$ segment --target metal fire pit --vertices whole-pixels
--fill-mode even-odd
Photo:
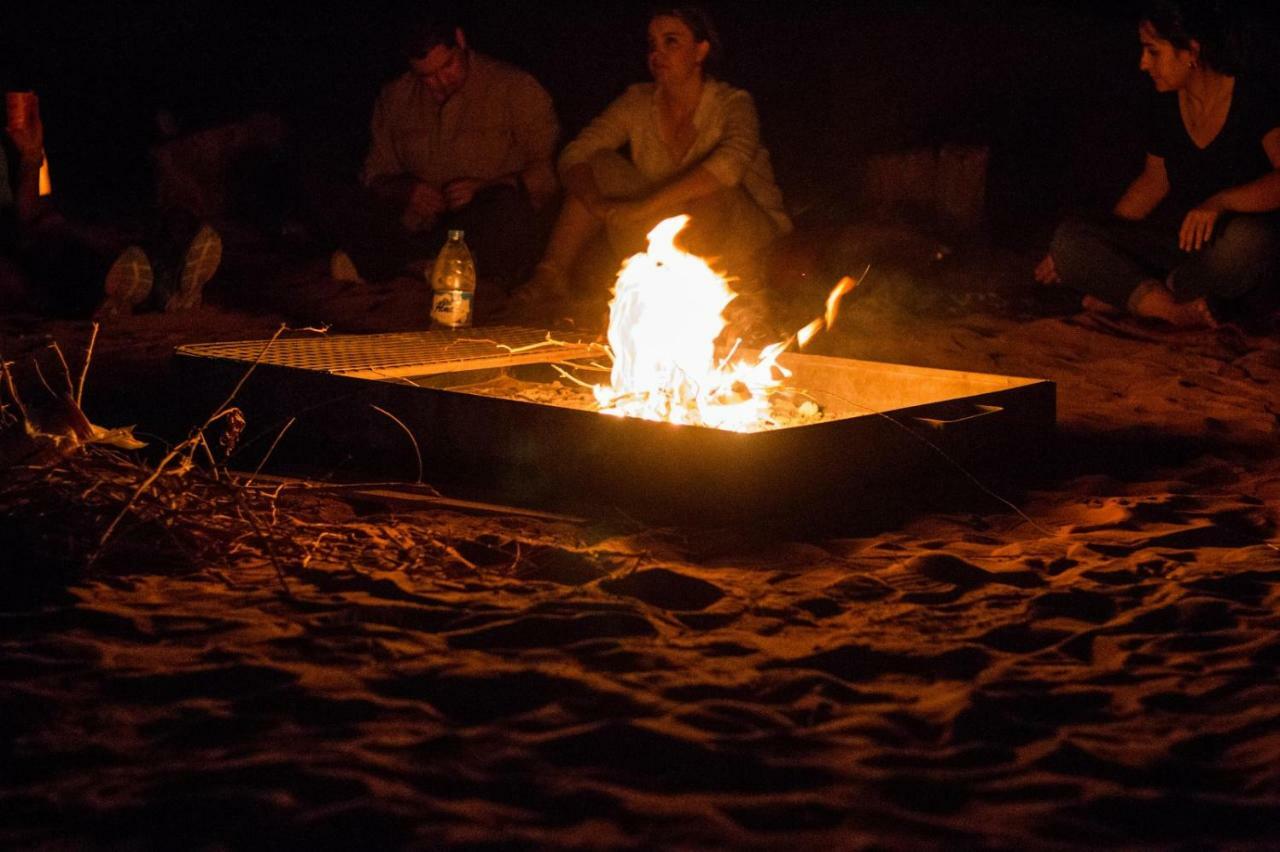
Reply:
[[[785,354],[779,361],[794,373],[787,385],[807,390],[827,411],[822,421],[750,433],[666,424],[483,394],[481,388],[501,377],[546,384],[601,358],[599,351],[582,342],[526,350],[549,337],[543,330],[504,327],[461,330],[186,345],[176,350],[193,404],[215,405],[255,362],[257,366],[236,399],[250,422],[241,465],[255,464],[290,418],[298,419],[271,453],[273,466],[347,479],[415,479],[420,455],[426,480],[462,496],[596,514],[613,508],[647,520],[693,524],[858,519],[875,523],[932,505],[941,496],[958,492],[973,506],[987,506],[973,479],[1002,487],[1046,457],[1055,422],[1055,386],[1049,381],[800,354]]]

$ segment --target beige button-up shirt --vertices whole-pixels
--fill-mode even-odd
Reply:
[[[507,64],[472,51],[469,71],[463,86],[442,104],[437,103],[423,82],[411,71],[386,84],[376,101],[371,122],[371,142],[361,175],[365,186],[382,177],[408,175],[437,186],[462,177],[490,180],[521,171],[540,160],[552,161],[559,129],[550,96],[530,74]]]
[[[644,178],[656,186],[699,164],[727,187],[740,186],[776,222],[783,233],[791,231],[791,224],[783,205],[782,196],[774,178],[769,155],[759,138],[759,120],[751,94],[716,80],[707,80],[693,118],[696,138],[682,159],[675,160],[660,134],[655,83],[633,84],[565,148],[558,163],[562,175],[573,165],[588,161],[594,154],[629,144],[631,161]]]

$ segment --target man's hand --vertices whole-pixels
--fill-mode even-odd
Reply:
[[[39,112],[38,99],[25,123],[15,126],[12,116],[6,128],[7,134],[17,149],[23,163],[29,166],[39,167],[44,157],[43,144],[43,127]]]
[[[1179,246],[1184,252],[1198,251],[1211,240],[1218,217],[1225,208],[1214,196],[1190,211],[1185,216],[1179,234]]]
[[[456,178],[444,186],[444,198],[449,210],[457,210],[470,204],[476,192],[484,186],[484,181],[474,178]]]
[[[419,182],[414,184],[409,196],[406,211],[406,217],[410,216],[430,227],[446,209],[446,199],[440,189],[430,184]]]
[[[1036,267],[1034,271],[1034,279],[1041,284],[1048,285],[1060,284],[1061,280],[1057,271],[1055,263],[1051,254],[1047,254]]]

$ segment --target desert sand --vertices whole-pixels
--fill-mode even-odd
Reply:
[[[281,498],[284,510],[363,542],[351,558],[286,565],[290,597],[261,556],[228,554],[214,565],[174,566],[139,557],[35,583],[47,567],[31,549],[4,557],[0,634],[0,841],[5,847],[304,848],[1097,848],[1101,846],[1271,848],[1280,840],[1280,555],[1274,530],[1280,499],[1280,341],[1231,329],[1191,333],[1040,308],[1029,288],[987,286],[971,274],[966,285],[936,298],[908,300],[886,286],[851,301],[843,322],[817,346],[820,353],[1052,379],[1058,384],[1059,432],[1047,473],[1009,511],[975,491],[972,510],[925,514],[871,535],[761,541],[740,531],[651,528],[597,520],[577,522],[304,492]],[[182,434],[163,414],[182,389],[173,387],[167,353],[180,342],[269,336],[279,324],[335,323],[336,331],[397,329],[426,312],[421,288],[296,283],[287,293],[242,287],[235,310],[214,305],[187,316],[137,316],[101,330],[85,392],[85,410],[97,424]],[[0,351],[19,368],[55,339],[77,364],[89,325],[5,318]],[[449,542],[474,568],[451,565],[424,541]],[[39,523],[6,505],[6,525]]]

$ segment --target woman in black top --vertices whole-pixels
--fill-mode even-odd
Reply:
[[[1205,10],[1210,4],[1159,2],[1150,5],[1138,29],[1142,47],[1141,69],[1150,75],[1160,95],[1148,122],[1147,158],[1144,170],[1120,198],[1107,221],[1068,220],[1057,228],[1049,253],[1036,269],[1036,279],[1045,284],[1062,283],[1085,293],[1087,309],[1126,308],[1135,315],[1160,319],[1182,327],[1214,326],[1212,305],[1260,296],[1280,273],[1280,184],[1280,105],[1267,93],[1235,75],[1220,17]]]

